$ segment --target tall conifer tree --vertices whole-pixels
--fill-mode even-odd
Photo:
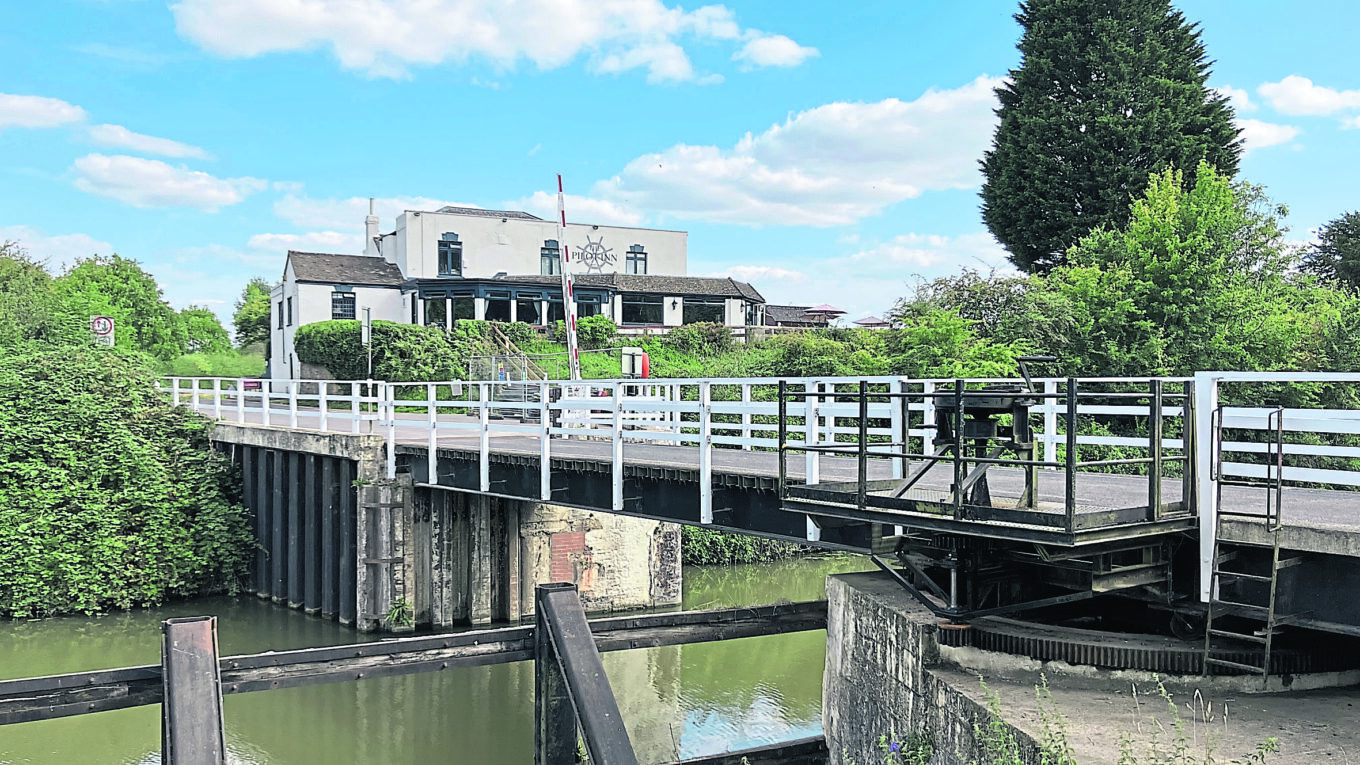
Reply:
[[[1166,0],[1023,0],[1016,18],[1023,28],[1020,68],[1010,71],[1010,82],[998,89],[1000,122],[991,150],[984,155],[983,219],[1019,269],[1040,274],[1062,264],[1065,251],[1087,233],[1102,225],[1119,228],[1127,220],[1130,201],[1144,192],[1151,172],[1170,167],[1191,170],[1204,160],[1229,177],[1235,176],[1242,146],[1229,104],[1206,86],[1210,68],[1197,24],[1192,24]]]

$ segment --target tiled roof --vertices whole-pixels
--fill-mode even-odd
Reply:
[[[806,314],[808,306],[795,306],[766,304],[765,309],[765,321],[767,326],[782,324],[819,325],[826,324],[826,319],[819,317],[813,317]]]
[[[376,286],[400,286],[404,280],[397,266],[380,257],[289,251],[288,258],[292,265],[296,280],[300,282],[311,282]]]
[[[537,216],[521,211],[510,211],[450,206],[444,206],[435,212],[480,217],[503,218],[510,218],[524,220],[543,220]]]
[[[612,273],[608,274],[579,274],[574,277],[577,286],[585,288],[608,288],[621,293],[647,293],[683,296],[707,296],[738,297],[763,304],[764,298],[751,285],[730,278],[625,274]],[[557,285],[561,277],[533,275],[516,276],[504,276],[503,281],[523,283]]]

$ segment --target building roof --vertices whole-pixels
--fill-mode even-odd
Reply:
[[[794,324],[820,325],[826,323],[826,318],[822,316],[815,316],[807,314],[808,306],[777,305],[767,304],[765,308],[765,319],[767,325],[787,324]]]
[[[404,280],[399,268],[381,257],[290,251],[287,256],[292,265],[295,278],[298,282],[311,282],[376,286],[400,286]]]
[[[749,284],[729,278],[609,273],[611,274],[578,274],[574,277],[576,285],[583,288],[608,288],[620,293],[647,293],[683,296],[708,296],[737,297],[764,304],[764,299],[756,289]],[[560,283],[560,276],[524,275],[509,275],[500,279],[506,282],[540,284],[554,286]]]
[[[512,211],[452,206],[445,206],[440,208],[435,212],[479,217],[502,218],[508,218],[538,221],[543,219],[529,213],[521,211]]]

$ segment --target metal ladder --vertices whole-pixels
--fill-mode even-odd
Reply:
[[[1278,583],[1280,571],[1303,562],[1297,557],[1281,559],[1281,552],[1284,434],[1284,409],[1278,409],[1267,416],[1267,427],[1275,438],[1268,442],[1265,480],[1232,480],[1225,478],[1222,466],[1223,406],[1215,410],[1215,448],[1213,477],[1218,487],[1210,589],[1206,625],[1203,673],[1208,676],[1217,667],[1268,676],[1270,671],[1272,644],[1278,629],[1296,620],[1299,614],[1281,614],[1278,607]],[[1271,538],[1270,544],[1222,541],[1223,519],[1235,517],[1263,520]],[[1224,510],[1222,488],[1226,486],[1266,489],[1265,511]],[[1271,553],[1269,573],[1252,573],[1225,566],[1239,559],[1240,550],[1224,550],[1224,545],[1235,548],[1269,547]],[[1224,648],[1216,639],[1262,645],[1261,666],[1216,657],[1215,652]],[[1215,625],[1222,616],[1230,616],[1265,624],[1260,628],[1243,632]],[[1261,603],[1260,592],[1266,588],[1259,585],[1268,585],[1268,596]],[[1227,599],[1224,590],[1235,593],[1236,599]]]

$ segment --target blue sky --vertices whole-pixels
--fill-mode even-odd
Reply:
[[[78,255],[114,251],[144,263],[174,305],[205,304],[226,316],[248,277],[279,278],[287,248],[358,253],[366,197],[377,197],[384,229],[401,209],[452,203],[551,212],[554,173],[565,174],[571,220],[687,229],[691,273],[731,275],[752,281],[771,302],[833,303],[857,316],[884,311],[918,279],[1005,262],[979,217],[977,161],[994,131],[992,88],[1018,60],[1014,1],[805,3],[762,1],[681,7],[670,0],[203,0],[58,0],[10,4],[0,36],[0,239],[17,239],[56,270]],[[1230,92],[1248,139],[1240,177],[1263,185],[1290,209],[1291,239],[1305,242],[1317,226],[1360,205],[1360,59],[1352,35],[1360,25],[1360,5],[1339,1],[1292,4],[1254,0],[1184,0],[1177,6],[1201,25],[1215,71],[1209,83]]]

